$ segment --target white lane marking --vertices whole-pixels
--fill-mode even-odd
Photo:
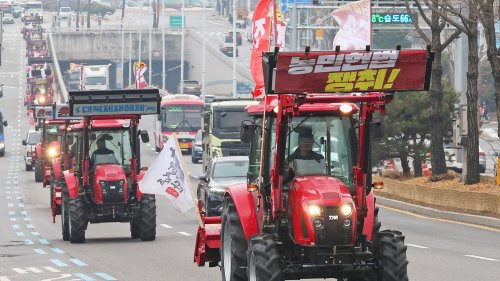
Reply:
[[[43,271],[35,267],[27,267],[25,268],[33,272],[34,273],[42,273]]]
[[[19,236],[24,236],[26,235],[22,232],[16,232],[16,235]]]
[[[49,266],[45,266],[44,268],[49,271],[52,272],[57,273],[61,271],[57,269]]]
[[[15,224],[11,226],[13,227],[11,228],[15,229],[19,229],[21,227],[17,224]]]
[[[161,224],[162,227],[169,229],[173,228],[173,227],[167,224]]]
[[[491,258],[484,257],[473,255],[464,255],[467,257],[479,259],[489,261],[496,261],[494,262],[500,261],[500,260]]]
[[[32,240],[24,240],[26,246],[27,245],[33,245],[34,244]]]
[[[51,250],[56,253],[59,254],[63,254],[66,253],[62,250],[58,248],[52,248]]]
[[[51,259],[49,260],[57,266],[63,267],[68,266],[67,264],[58,259]]]
[[[46,245],[50,243],[45,239],[39,239],[39,241],[40,243]]]
[[[106,280],[117,280],[117,279],[105,273],[101,272],[95,272],[94,274]]]
[[[8,277],[4,276],[0,276],[0,281],[11,281]]]
[[[20,268],[12,268],[12,271],[13,269],[16,273],[20,274],[24,274],[28,273],[28,271]]]
[[[79,266],[87,266],[87,264],[83,262],[78,259],[70,259],[71,262]]]
[[[13,222],[17,220],[15,217],[13,217],[9,218],[10,221]]]
[[[31,234],[35,236],[39,236],[40,234],[39,233],[35,231],[36,232],[31,232]]]
[[[407,243],[406,245],[411,247],[423,249],[428,249],[428,247],[417,245],[413,244],[409,244]]]
[[[48,253],[42,249],[32,249],[37,253],[42,255],[46,255]]]
[[[26,224],[26,227],[32,229],[34,228],[34,226],[30,224]]]
[[[186,236],[191,236],[191,234],[184,232],[177,232],[180,234]]]

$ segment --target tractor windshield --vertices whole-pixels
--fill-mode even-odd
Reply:
[[[342,180],[348,187],[353,188],[353,181],[352,168],[355,163],[355,137],[352,133],[350,119],[336,116],[325,116],[317,117],[312,116],[308,117],[295,117],[290,125],[287,140],[287,154],[286,159],[289,166],[293,171],[296,176],[319,175],[324,175],[333,176]]]
[[[130,135],[128,130],[92,130],[91,137],[92,140],[90,145],[89,152],[91,163],[90,162],[92,168],[100,164],[117,164],[123,166],[126,172],[130,171],[131,148]]]

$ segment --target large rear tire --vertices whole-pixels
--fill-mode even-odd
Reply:
[[[65,241],[69,241],[70,240],[69,219],[68,198],[68,193],[63,191],[61,197],[61,223],[63,240]]]
[[[140,206],[140,237],[142,241],[151,241],[155,240],[156,234],[156,212],[155,195],[143,194],[141,199]]]
[[[230,197],[226,197],[224,200],[223,206],[221,226],[221,269],[223,276],[223,281],[234,281],[247,280],[247,273],[244,268],[246,264],[246,254],[248,246],[235,205]]]
[[[130,221],[130,226],[131,238],[134,239],[140,239],[141,237],[140,225],[139,220],[140,219],[136,218]]]
[[[42,182],[43,180],[43,171],[41,161],[37,160],[36,159],[35,166],[35,181],[38,182]]]
[[[69,211],[69,225],[70,239],[71,243],[85,243],[85,231],[87,227],[87,221],[85,215],[85,208],[83,200],[80,198],[70,198],[68,203]]]
[[[248,264],[247,268],[247,272],[249,280],[264,281],[283,281],[282,271],[280,263],[280,253],[277,245],[270,234],[259,234],[252,237],[247,253],[247,260]]]

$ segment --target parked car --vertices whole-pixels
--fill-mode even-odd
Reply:
[[[246,182],[246,177],[249,163],[248,156],[230,156],[228,157],[217,157],[212,159],[205,174],[199,177],[197,192],[198,199],[202,201],[202,210],[205,212],[206,216],[220,216],[221,212],[225,187],[231,185]]]
[[[22,144],[26,147],[24,155],[25,165],[25,169],[26,171],[30,171],[32,170],[34,165],[33,160],[33,154],[35,151],[35,147],[38,142],[39,144],[41,140],[41,136],[40,131],[30,130],[27,134],[26,139],[22,141]]]
[[[479,172],[481,173],[485,173],[486,171],[486,156],[485,152],[480,150],[479,153]]]
[[[198,96],[202,95],[201,94],[201,84],[196,80],[183,80],[183,84],[181,80],[181,83],[180,81],[177,87],[177,93],[181,93],[181,85],[183,88],[183,94],[192,94]]]
[[[3,24],[14,24],[14,16],[12,14],[8,13],[4,13],[3,16],[3,21],[2,19]]]
[[[463,165],[463,163],[459,163],[457,160],[456,154],[458,149],[451,146],[445,146],[444,148],[446,164],[447,169],[450,170],[454,171],[458,173],[462,173]],[[479,172],[481,173],[485,173],[486,171],[486,153],[480,149],[479,154]]]
[[[191,162],[197,164],[202,158],[203,151],[202,144],[202,131],[200,130],[199,129],[196,135],[192,142],[192,151]]]
[[[220,47],[220,51],[226,55],[226,56],[231,57],[233,56],[233,44],[231,43],[225,43]],[[238,57],[238,48],[236,48],[236,57]]]
[[[225,43],[232,43],[233,41],[233,33],[232,31],[228,31],[225,37]],[[242,36],[241,32],[236,31],[236,44],[238,45],[242,45]]]

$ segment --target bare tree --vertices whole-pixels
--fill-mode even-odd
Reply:
[[[448,23],[464,33],[468,38],[468,46],[469,52],[468,56],[467,87],[466,95],[467,101],[467,141],[463,143],[466,147],[466,166],[465,173],[462,179],[465,184],[473,184],[479,182],[479,140],[478,111],[478,62],[479,62],[477,41],[478,37],[478,17],[480,9],[476,0],[459,1],[441,0],[424,0],[425,3],[432,11],[437,13]]]
[[[80,0],[77,1],[77,6],[76,21],[76,29],[79,30],[79,23],[80,17],[79,19],[80,13]]]
[[[414,1],[422,18],[431,29],[431,38],[421,29],[415,20],[414,25],[418,33],[427,44],[431,46],[431,50],[435,53],[431,71],[430,96],[430,115],[429,122],[435,125],[431,127],[431,152],[432,174],[435,175],[447,173],[445,154],[443,144],[443,137],[445,129],[445,124],[443,116],[443,96],[442,73],[442,64],[441,60],[443,51],[447,48],[449,44],[455,40],[462,31],[458,29],[447,38],[444,43],[441,43],[441,34],[447,23],[438,12],[434,11],[439,9],[439,4],[442,0],[437,0],[431,3],[425,3],[428,5],[432,5],[434,9],[431,12],[430,18],[426,15],[419,0]],[[409,0],[405,0],[405,2],[408,13],[414,12],[410,9]]]
[[[492,71],[493,78],[495,85],[495,100],[496,106],[497,120],[500,120],[500,54],[498,49],[496,46],[495,21],[495,7],[500,14],[500,6],[494,7],[495,5],[494,0],[477,0],[478,4],[481,8],[480,9],[479,17],[480,21],[483,26],[487,47],[487,57],[490,63]],[[500,137],[500,121],[497,129],[498,133],[498,137]]]
[[[91,13],[91,0],[88,0],[88,4],[87,17],[87,28],[90,29],[90,21],[91,15],[90,17]]]

